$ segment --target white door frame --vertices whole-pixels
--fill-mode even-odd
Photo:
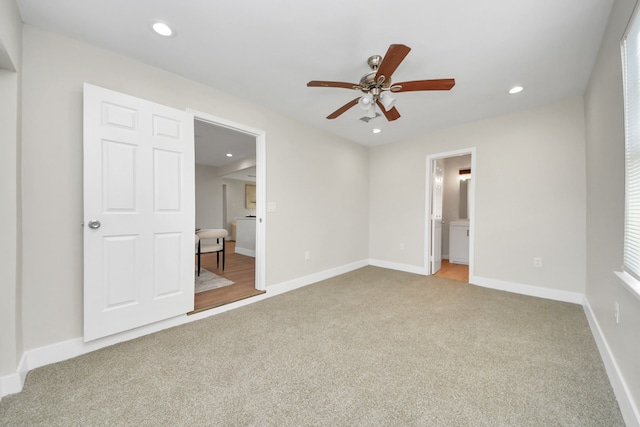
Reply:
[[[429,259],[429,270],[430,274],[435,274],[440,270],[442,262],[442,245],[443,219],[444,181],[444,172],[445,160],[438,158],[431,161],[432,168],[431,187],[431,200],[430,208],[428,212],[429,218],[429,225],[431,229],[432,237],[430,246],[431,252]],[[436,242],[437,237],[436,233],[439,233],[440,242]],[[440,182],[433,181],[440,179]]]
[[[193,113],[195,119],[246,134],[255,137],[256,143],[256,231],[255,286],[257,290],[266,291],[265,277],[266,265],[265,261],[266,243],[265,239],[266,221],[266,131],[254,128],[209,114],[187,108],[187,112]]]
[[[462,149],[428,155],[426,161],[426,186],[425,209],[425,227],[424,254],[425,252],[424,267],[427,275],[431,275],[431,238],[431,220],[432,186],[432,165],[434,160],[441,159],[463,155],[471,155],[471,184],[468,189],[469,199],[468,214],[470,223],[469,238],[469,278],[475,275],[474,274],[475,208],[476,168],[476,147]]]

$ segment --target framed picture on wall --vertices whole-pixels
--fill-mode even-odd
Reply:
[[[255,209],[256,207],[256,185],[252,184],[245,184],[245,207],[248,209]]]

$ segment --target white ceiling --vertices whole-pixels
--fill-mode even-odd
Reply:
[[[243,165],[250,159],[255,165],[256,153],[256,144],[255,137],[227,128],[199,120],[195,120],[194,126],[195,140],[195,162],[199,164],[217,167],[231,167],[235,164]],[[247,168],[244,167],[233,173],[227,174],[224,177],[247,181],[256,181],[256,170],[255,166]]]
[[[255,137],[237,131],[198,120],[195,120],[194,126],[196,163],[219,167],[231,165],[249,159],[255,159],[256,155],[256,148]],[[229,158],[227,154],[233,155]]]
[[[613,0],[406,0],[386,1],[326,0],[313,2],[286,0],[101,0],[17,0],[24,22],[94,44],[249,100],[300,121],[367,146],[389,143],[437,129],[540,105],[583,93],[596,56]],[[392,77],[395,82],[425,79],[456,78],[456,85],[450,92],[407,92],[394,95],[401,118],[391,123],[381,116],[367,124],[357,119],[364,115],[357,106],[333,121],[324,117],[361,93],[349,89],[309,88],[305,85],[311,79],[356,82],[369,70],[365,60],[373,54],[384,55],[391,43],[406,44],[413,49]],[[164,38],[153,33],[149,26],[157,19],[174,27],[175,36]],[[526,88],[519,95],[508,95],[508,89],[517,84]],[[383,130],[377,136],[370,132],[374,126]]]

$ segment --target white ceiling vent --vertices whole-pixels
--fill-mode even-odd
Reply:
[[[372,120],[376,118],[381,116],[381,114],[377,112],[375,113],[375,117],[371,117],[365,116],[362,117],[358,120],[361,120],[367,123]]]

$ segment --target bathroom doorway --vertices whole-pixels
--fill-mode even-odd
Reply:
[[[466,281],[473,275],[473,260],[475,188],[475,148],[434,154],[427,157],[425,235],[425,270],[430,274]]]

